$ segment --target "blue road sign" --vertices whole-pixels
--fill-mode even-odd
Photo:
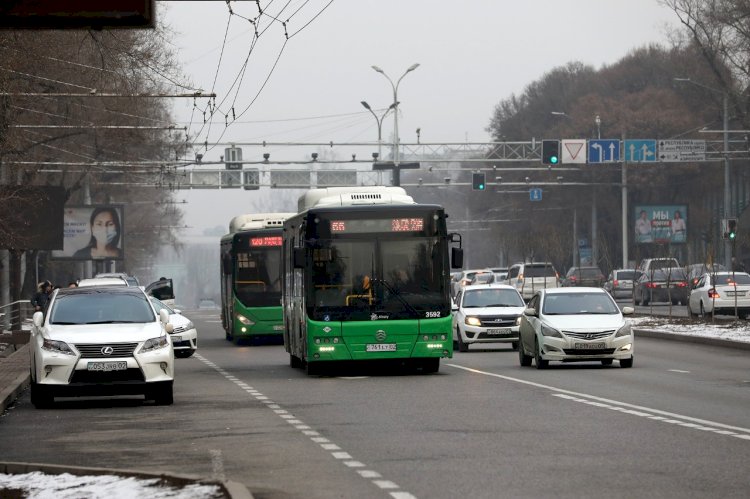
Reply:
[[[640,139],[638,140],[625,140],[623,145],[624,151],[624,157],[626,162],[657,162],[657,145],[656,140],[648,139],[644,140]]]
[[[530,201],[541,201],[542,199],[542,188],[535,187],[530,189],[529,192],[530,197]]]
[[[620,139],[590,139],[588,142],[588,163],[595,163],[620,162]]]

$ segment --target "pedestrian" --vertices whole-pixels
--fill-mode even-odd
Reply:
[[[47,280],[39,284],[37,288],[37,291],[31,301],[32,306],[34,306],[34,311],[44,311],[50,299],[51,294],[53,289],[53,286],[51,282]]]

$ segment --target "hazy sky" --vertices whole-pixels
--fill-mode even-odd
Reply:
[[[230,2],[237,15],[230,15],[225,2],[159,2],[157,14],[175,31],[173,41],[186,76],[196,88],[217,93],[217,112],[210,127],[203,124],[203,114],[189,99],[175,100],[175,115],[202,142],[208,140],[210,151],[202,150],[206,159],[218,160],[226,142],[373,142],[377,139],[376,119],[359,104],[364,99],[376,110],[386,109],[393,101],[393,90],[386,78],[370,67],[377,64],[395,82],[414,62],[421,65],[404,77],[398,89],[400,141],[416,143],[416,129],[421,128],[421,143],[488,141],[486,129],[495,105],[555,67],[575,60],[598,67],[615,62],[634,48],[653,42],[666,43],[668,25],[676,25],[674,15],[655,0],[463,0],[457,2],[422,0],[294,0],[280,13],[286,2],[259,2],[268,12],[256,24],[261,35],[253,45],[254,28],[249,20],[259,17],[255,2]],[[196,227],[227,225],[230,216],[256,209],[258,199],[270,200],[267,190],[255,191],[186,191],[177,196],[186,199],[187,224]],[[270,152],[275,160],[301,160],[316,151],[309,148],[243,148],[244,159],[260,160],[263,152]],[[383,140],[392,140],[393,120],[390,115],[383,123]],[[270,210],[293,211],[295,207],[267,201]],[[359,151],[342,147],[334,151],[340,158]],[[232,121],[232,106],[237,120],[227,128],[224,120]],[[600,111],[602,121],[606,123],[606,110]]]

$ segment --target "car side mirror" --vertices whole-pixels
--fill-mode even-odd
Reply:
[[[34,326],[39,327],[41,327],[44,321],[44,316],[43,312],[39,311],[38,311],[33,314],[33,318],[32,318]]]
[[[523,314],[527,316],[537,316],[537,312],[535,308],[531,307],[529,307],[524,310]]]
[[[635,311],[636,310],[632,307],[626,306],[627,307],[623,307],[621,312],[622,312],[623,315],[632,315]]]
[[[161,309],[159,312],[159,318],[161,323],[164,324],[168,324],[169,322],[169,314],[166,309]]]

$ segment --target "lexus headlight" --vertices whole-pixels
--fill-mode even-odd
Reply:
[[[615,337],[631,336],[632,332],[631,326],[629,322],[627,322],[616,332]]]
[[[161,337],[152,338],[145,341],[140,351],[142,353],[157,350],[169,346],[168,336],[159,336]]]
[[[481,322],[479,318],[477,317],[471,316],[467,316],[465,319],[465,323],[466,325],[475,326],[481,326]]]
[[[555,329],[542,324],[541,329],[542,335],[544,336],[553,337],[557,337],[562,338],[562,336],[560,332]]]
[[[255,324],[254,322],[244,316],[240,314],[236,314],[236,318],[244,325],[246,325],[251,326]]]
[[[69,355],[76,355],[72,350],[67,343],[60,341],[45,339],[43,339],[42,349],[46,350],[51,352],[64,354]]]

